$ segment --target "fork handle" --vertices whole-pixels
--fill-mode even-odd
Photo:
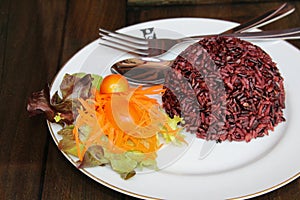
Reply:
[[[242,31],[247,31],[251,29],[260,27],[270,23],[274,21],[284,17],[292,13],[295,9],[292,5],[288,3],[283,3],[279,8],[268,11],[260,16],[257,17],[245,23],[243,23],[233,28],[218,34],[216,35],[223,35],[234,36],[243,38],[247,38],[247,37],[251,38],[255,37],[252,35],[239,35],[237,34],[246,33]],[[179,39],[178,38],[177,43],[183,42],[192,39],[198,40],[203,39],[203,35],[199,36],[192,36],[184,38]],[[300,38],[295,36],[291,37],[286,37],[280,36],[280,38],[285,39],[298,39]],[[256,37],[261,37],[259,33]],[[212,35],[206,35],[209,36],[214,36]],[[267,35],[271,33],[266,33]],[[272,36],[267,36],[270,37]]]
[[[284,3],[279,7],[275,9],[270,10],[263,14],[247,22],[241,24],[231,29],[221,33],[221,34],[225,34],[238,33],[255,28],[257,28],[265,25],[282,18],[292,13],[295,9],[292,5],[288,3]]]
[[[238,33],[224,34],[220,34],[206,35],[196,36],[184,38],[184,41],[199,40],[200,40],[206,37],[220,36],[237,37],[243,39],[253,39],[258,40],[277,39],[286,39],[284,40],[293,39],[300,39],[300,27],[298,27],[296,28],[287,29],[275,30],[264,31],[254,32],[246,32]]]
[[[287,39],[299,39],[300,37],[300,27],[296,27],[298,28],[285,29],[277,30],[264,31],[256,32],[250,32],[236,33],[224,35],[225,36],[232,36],[241,38],[246,39]]]

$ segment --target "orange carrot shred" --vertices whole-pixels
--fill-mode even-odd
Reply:
[[[101,135],[106,136],[112,150],[121,151],[138,151],[147,154],[155,153],[163,145],[160,144],[156,135],[161,129],[167,120],[166,115],[159,110],[160,105],[156,99],[148,97],[147,95],[153,95],[162,94],[165,90],[161,85],[157,85],[145,89],[141,86],[130,90],[126,93],[114,94],[105,94],[95,91],[95,98],[85,100],[79,99],[83,109],[78,110],[78,115],[73,132],[75,138],[78,156],[78,158],[82,161],[85,150],[95,143],[102,144]],[[117,121],[112,113],[113,108],[111,102],[115,94],[119,98],[124,98],[121,102],[127,102],[129,111],[129,121]],[[83,126],[89,126],[89,133],[83,141],[80,140],[79,135],[79,129]],[[120,123],[127,127],[126,125],[134,125],[135,128],[126,130],[119,126]],[[177,131],[171,130],[170,126],[166,126],[168,134],[173,134]],[[80,148],[82,144],[85,149]]]

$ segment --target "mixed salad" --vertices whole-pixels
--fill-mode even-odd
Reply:
[[[167,143],[172,143],[176,145],[185,145],[184,137],[181,133],[182,128],[177,124],[185,122],[178,116],[171,118],[165,113],[156,97],[161,95],[165,92],[161,84],[145,88],[141,86],[135,88],[130,87],[126,79],[120,75],[114,74],[103,77],[93,74],[77,73],[75,74],[65,74],[60,86],[60,90],[55,92],[50,98],[49,86],[40,91],[32,94],[28,101],[27,109],[30,115],[34,115],[44,113],[46,117],[50,122],[59,124],[63,127],[58,133],[62,138],[59,142],[58,147],[64,152],[76,157],[79,168],[91,167],[108,165],[124,179],[128,179],[135,175],[137,169],[149,168],[158,170],[156,160],[158,150]]]

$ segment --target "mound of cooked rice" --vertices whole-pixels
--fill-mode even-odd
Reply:
[[[186,130],[196,134],[197,137],[209,140],[215,140],[219,142],[227,140],[232,141],[249,141],[253,138],[261,137],[268,134],[268,130],[273,130],[276,125],[285,120],[283,116],[283,110],[285,107],[285,93],[283,84],[283,80],[276,65],[272,60],[270,56],[259,47],[251,43],[237,38],[227,37],[210,37],[202,40],[190,46],[179,55],[175,60],[172,66],[166,74],[164,86],[167,89],[162,98],[163,102],[163,107],[170,116],[178,115],[184,118]]]

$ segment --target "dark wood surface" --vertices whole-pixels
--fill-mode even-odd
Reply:
[[[123,0],[53,0],[49,1],[33,0],[0,0],[0,105],[1,109],[0,126],[0,199],[7,199],[136,199],[112,190],[92,180],[74,168],[62,155],[50,137],[45,120],[41,117],[35,117],[29,118],[26,109],[27,98],[32,92],[42,89],[44,85],[51,82],[60,68],[69,59],[80,49],[98,37],[97,28],[101,27],[112,30],[140,22],[163,18],[192,16],[215,18],[243,22],[266,10],[283,3],[283,1],[187,1],[183,3],[167,1],[154,1],[146,4]],[[300,178],[281,188],[267,194],[254,198],[258,200],[267,200],[274,199],[281,200],[300,199]],[[264,29],[287,28],[300,26],[300,1],[291,1],[296,7],[297,11],[287,18],[265,27]],[[291,41],[292,44],[300,48],[300,41]]]

